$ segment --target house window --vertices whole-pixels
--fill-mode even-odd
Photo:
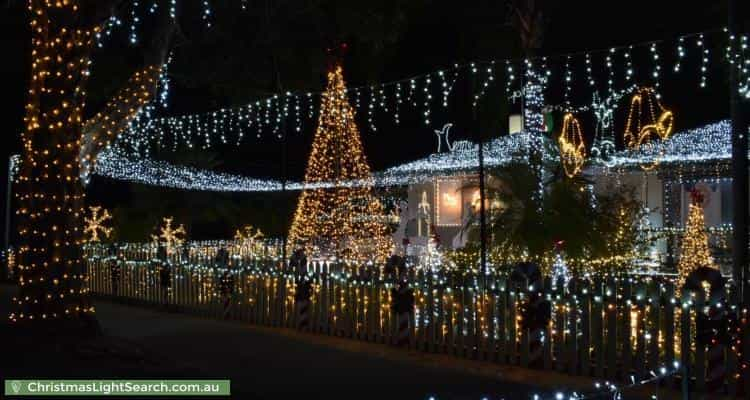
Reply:
[[[463,201],[462,190],[463,182],[458,179],[453,179],[449,180],[438,180],[436,183],[436,195],[435,204],[437,205],[436,214],[436,225],[441,226],[460,226],[462,222],[462,217]]]

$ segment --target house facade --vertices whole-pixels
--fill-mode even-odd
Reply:
[[[672,269],[678,260],[681,231],[687,221],[691,190],[699,190],[704,196],[705,221],[715,261],[725,272],[729,271],[731,250],[732,190],[730,170],[731,150],[730,124],[727,120],[676,133],[672,138],[660,144],[643,149],[616,152],[607,159],[590,159],[582,173],[592,182],[595,193],[601,193],[615,187],[630,187],[633,198],[643,205],[647,215],[638,227],[653,238],[652,245],[641,268],[646,269]],[[467,239],[461,228],[471,221],[478,211],[479,202],[477,146],[464,144],[463,149],[434,154],[424,159],[391,168],[380,176],[401,176],[408,188],[407,203],[401,209],[401,228],[396,232],[395,242],[423,246],[428,245],[431,239],[437,237],[441,247],[450,249],[464,247]],[[527,133],[515,133],[485,144],[485,165],[490,169],[516,160],[530,149]],[[559,154],[543,154],[544,157],[559,158]]]

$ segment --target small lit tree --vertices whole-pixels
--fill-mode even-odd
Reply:
[[[705,224],[703,205],[703,196],[698,190],[694,189],[690,192],[692,202],[689,207],[689,213],[685,231],[682,241],[679,263],[677,268],[679,276],[678,281],[678,288],[682,287],[689,274],[693,271],[701,267],[709,267],[716,268],[711,256]]]

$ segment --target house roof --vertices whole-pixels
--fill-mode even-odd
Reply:
[[[440,177],[478,173],[478,145],[468,141],[455,142],[451,151],[432,154],[426,157],[391,167],[385,170],[373,173],[373,179],[364,181],[319,183],[314,185],[288,181],[285,185],[276,180],[261,179],[194,169],[149,159],[134,161],[115,151],[107,150],[99,157],[95,172],[102,176],[154,185],[197,190],[250,192],[263,191],[296,190],[317,187],[374,185],[383,187],[406,185]],[[638,149],[617,151],[609,160],[590,160],[588,170],[595,174],[602,168],[636,168],[642,165],[658,163],[662,167],[726,161],[731,158],[731,124],[727,119],[704,126],[679,132],[666,141]],[[560,162],[557,147],[545,136],[523,132],[496,138],[484,144],[484,162],[486,167],[497,167],[516,162],[525,162],[531,149],[539,149],[544,161]]]
[[[418,182],[437,177],[472,173],[476,173],[479,167],[478,152],[478,144],[466,141],[456,143],[451,151],[433,154],[421,159],[400,164],[374,174],[377,186],[403,185]],[[484,163],[486,167],[496,167],[508,164],[512,162],[522,162],[528,155],[530,149],[537,148],[542,149],[541,154],[547,159],[557,158],[557,154],[550,151],[549,146],[545,146],[546,139],[544,137],[523,132],[508,135],[494,139],[484,144]]]
[[[729,120],[724,120],[696,128],[682,131],[675,134],[669,139],[663,142],[633,150],[623,150],[615,153],[609,161],[597,163],[610,167],[630,167],[657,163],[662,166],[712,162],[723,161],[731,159],[731,124]]]

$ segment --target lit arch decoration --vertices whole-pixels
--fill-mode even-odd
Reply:
[[[633,95],[623,136],[623,140],[628,149],[633,150],[655,147],[658,143],[670,139],[674,126],[674,114],[662,105],[655,90],[650,87],[642,87]],[[661,163],[657,154],[650,165],[640,165],[645,170],[653,170]]]
[[[565,113],[563,121],[562,130],[558,138],[558,143],[560,151],[561,162],[566,175],[571,178],[580,173],[584,165],[586,154],[586,149],[580,124],[577,118],[571,113]]]

